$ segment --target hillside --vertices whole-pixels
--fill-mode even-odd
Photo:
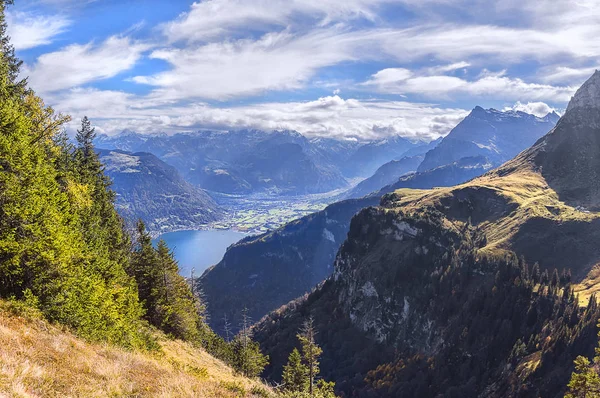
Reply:
[[[400,188],[428,189],[435,187],[447,187],[466,182],[487,172],[493,167],[489,159],[483,156],[465,157],[454,162],[437,168],[400,177],[404,172],[416,169],[422,158],[418,155],[398,161],[392,161],[381,167],[375,175],[357,186],[349,195],[362,196],[371,193],[368,197],[334,203],[322,212],[302,218],[270,233],[247,239],[234,246],[225,255],[223,261],[207,271],[201,279],[208,303],[208,310],[211,315],[211,325],[220,334],[222,330],[222,320],[224,315],[237,321],[242,309],[247,305],[254,320],[258,320],[272,310],[294,298],[309,291],[331,274],[333,261],[349,229],[352,216],[362,208],[378,204],[381,196]],[[413,153],[429,150],[436,145],[435,141],[427,145],[412,148]],[[494,127],[497,121],[493,120],[488,123]]]
[[[0,396],[59,397],[104,397],[108,396],[165,397],[268,397],[270,393],[267,387],[258,382],[236,375],[230,368],[204,351],[184,342],[171,340],[160,335],[156,335],[160,348],[152,352],[134,352],[105,345],[88,343],[65,330],[52,325],[36,317],[23,312],[23,308],[7,302],[0,301],[0,357]]]
[[[138,219],[143,219],[150,231],[157,233],[180,229],[194,229],[203,224],[218,220],[224,213],[206,192],[201,189],[186,182],[180,175],[175,168],[163,162],[152,154],[140,152],[134,153],[117,150],[99,150],[100,158],[105,166],[105,174],[112,179],[111,189],[117,194],[115,206],[121,215],[133,226]]]
[[[592,355],[599,312],[595,299],[580,308],[571,285],[585,297],[595,285],[587,282],[596,277],[595,265],[600,263],[600,215],[596,210],[600,127],[600,73],[596,73],[581,87],[556,127],[530,148],[499,168],[459,186],[429,190],[399,189],[383,198],[379,207],[363,210],[353,218],[348,236],[336,258],[334,276],[309,297],[267,316],[256,328],[259,341],[272,359],[271,373],[281,366],[280,349],[289,348],[281,337],[298,326],[298,320],[310,312],[319,319],[326,358],[321,362],[343,391],[365,390],[374,396],[392,397],[433,396],[440,394],[459,397],[562,396],[576,355]],[[359,359],[383,351],[378,369]],[[347,339],[364,339],[371,343],[343,347]]]

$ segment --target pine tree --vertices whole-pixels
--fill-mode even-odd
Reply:
[[[314,397],[315,381],[316,376],[319,374],[319,358],[322,353],[322,349],[315,342],[316,332],[314,325],[314,321],[312,315],[304,324],[300,334],[297,336],[302,346],[302,351],[304,363],[305,363],[308,370],[308,381],[309,393],[311,397]]]
[[[231,324],[228,320],[226,313],[223,318],[224,325],[223,327],[223,331],[225,334],[225,341],[229,343],[230,342],[231,330]]]
[[[90,121],[87,116],[84,116],[81,123],[81,130],[77,130],[76,140],[82,153],[81,153],[85,163],[96,163],[98,157],[94,150],[94,146],[93,142],[96,137],[95,128],[93,128]]]
[[[260,375],[269,362],[268,356],[263,355],[260,349],[259,344],[252,340],[250,325],[250,319],[247,314],[248,310],[245,308],[242,314],[242,319],[239,333],[231,343],[233,355],[232,365],[236,371],[248,377],[255,377]]]
[[[179,273],[179,268],[173,254],[164,241],[159,241],[155,249],[152,240],[145,228],[144,223],[140,220],[137,227],[138,233],[137,243],[133,254],[129,272],[137,280],[139,298],[143,303],[146,312],[145,317],[152,325],[175,337],[190,341],[200,341],[205,328],[203,314],[204,307],[193,294],[190,287]]]
[[[335,398],[334,390],[335,386],[335,382],[328,382],[322,379],[316,380],[320,371],[319,366],[319,359],[322,353],[322,349],[317,344],[315,339],[316,335],[316,329],[311,315],[304,323],[300,331],[297,335],[302,347],[302,354],[295,347],[288,357],[288,362],[283,371],[282,377],[285,396],[293,397],[330,398]]]
[[[565,398],[596,398],[600,397],[600,377],[593,367],[593,366],[587,358],[580,356],[575,360],[575,372],[573,372],[571,379],[568,385],[569,390],[565,396]]]
[[[289,355],[287,364],[284,367],[282,377],[283,386],[285,391],[294,392],[304,392],[308,390],[308,375],[309,371],[306,365],[302,364],[302,357],[297,348],[295,348]]]
[[[21,97],[32,93],[27,87],[27,79],[20,79],[20,69],[23,62],[15,55],[15,51],[10,41],[10,38],[7,33],[6,10],[6,5],[11,5],[15,2],[12,0],[0,0],[0,51],[2,56],[1,73],[8,78],[7,81],[7,88],[12,95],[19,96]]]
[[[122,227],[122,221],[116,212],[102,170],[85,178],[79,173],[76,156],[61,136],[61,128],[69,118],[56,113],[28,88],[25,80],[19,78],[20,61],[16,57],[6,32],[5,8],[13,1],[0,0],[0,241],[0,296],[19,299],[30,298],[46,318],[68,326],[81,336],[91,340],[101,340],[128,346],[144,346],[149,342],[140,321],[142,309],[138,299],[135,281],[124,272],[129,256],[128,238]]]

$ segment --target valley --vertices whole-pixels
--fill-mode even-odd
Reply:
[[[336,201],[345,193],[347,189],[340,189],[318,194],[294,196],[280,196],[272,194],[256,194],[244,196],[240,195],[230,195],[215,193],[210,193],[217,203],[226,210],[226,215],[217,221],[208,224],[207,229],[229,229],[252,234],[260,234],[276,229],[289,222],[302,217],[322,210],[328,205]],[[356,183],[355,178],[351,183]]]

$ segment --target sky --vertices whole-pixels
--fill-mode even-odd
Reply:
[[[585,81],[600,64],[600,0],[303,0],[18,0],[8,11],[9,32],[31,86],[50,106],[73,117],[69,130],[86,114],[101,132],[111,135],[127,130],[145,133],[243,129],[296,130],[307,136],[370,140],[395,135],[416,139],[433,139],[446,134],[477,105],[502,110],[520,110],[542,116],[551,111],[562,111],[579,85]]]

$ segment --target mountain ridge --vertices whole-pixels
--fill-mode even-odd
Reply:
[[[115,206],[130,226],[134,226],[138,219],[142,219],[151,233],[162,233],[180,229],[193,229],[217,220],[223,216],[224,212],[207,193],[199,188],[188,183],[182,178],[175,168],[163,162],[152,154],[145,152],[128,152],[120,150],[111,150],[97,149],[101,160],[105,166],[105,172],[112,180],[111,189],[117,193]]]

